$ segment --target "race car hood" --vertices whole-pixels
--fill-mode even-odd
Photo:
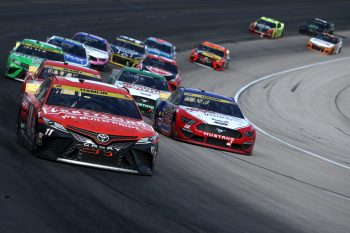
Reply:
[[[173,58],[172,54],[167,53],[155,48],[147,48],[147,52],[150,54],[156,55],[170,59],[174,59]]]
[[[78,65],[83,66],[87,65],[88,61],[86,58],[83,58],[75,56],[71,54],[65,53],[64,56],[65,61],[71,63],[73,63]]]
[[[90,56],[92,56],[96,58],[103,59],[107,59],[109,58],[109,54],[105,51],[101,50],[88,46],[85,45],[87,54]]]
[[[255,30],[257,30],[257,31],[265,33],[266,32],[270,29],[272,29],[268,26],[263,24],[260,24],[256,23],[255,26]]]
[[[71,108],[65,108],[56,106],[52,106],[44,105],[42,109],[43,110],[41,116],[60,124],[65,128],[74,127],[98,133],[101,133],[111,135],[125,136],[150,137],[154,134],[153,128],[142,120],[135,119],[122,117],[110,114],[86,110],[77,109]]]
[[[214,112],[202,110],[200,109],[182,106],[179,108],[185,111],[189,114],[202,121],[208,124],[224,127],[232,129],[237,129],[246,127],[250,125],[250,122],[244,119],[230,116]]]
[[[170,92],[162,91],[144,86],[133,84],[128,83],[119,81],[118,81],[114,84],[118,86],[127,88],[132,96],[139,96],[154,100],[156,100],[160,98],[163,99],[167,99],[170,95],[171,94]]]
[[[20,63],[21,65],[19,66],[21,66],[27,70],[28,70],[29,66],[39,66],[44,59],[33,56],[27,55],[20,53],[16,53],[16,52],[11,54],[11,59],[13,59]],[[18,65],[20,64],[15,63]]]
[[[121,56],[133,59],[142,59],[142,58],[144,55],[145,54],[141,54],[133,50],[126,48],[118,46],[112,44],[110,45],[113,52],[113,53],[121,55]]]
[[[159,67],[149,66],[144,66],[144,68],[147,68],[145,69],[153,73],[161,75],[166,77],[173,76],[174,74],[170,72],[163,69],[157,68]]]
[[[326,41],[321,40],[317,38],[312,38],[311,37],[310,42],[318,46],[324,47],[326,48],[330,48],[334,47],[334,44],[330,43]]]
[[[213,53],[208,52],[204,51],[197,50],[199,51],[196,51],[200,54],[213,60],[221,60],[221,57]]]

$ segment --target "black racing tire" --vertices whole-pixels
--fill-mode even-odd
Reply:
[[[176,115],[174,114],[171,125],[170,136],[170,138],[175,138],[174,130],[176,122]]]
[[[19,145],[22,146],[24,145],[24,132],[23,125],[24,127],[24,122],[20,120],[20,115],[21,111],[20,111],[17,122],[16,135],[16,140]]]
[[[151,118],[152,122],[152,127],[153,127],[155,131],[159,132],[159,127],[157,121],[157,114],[156,116],[158,109],[155,109],[154,114],[153,113]]]
[[[28,150],[35,156],[37,156],[36,151],[37,153],[36,138],[36,133],[37,123],[35,123],[35,125],[33,129],[32,136],[31,136],[29,141]]]

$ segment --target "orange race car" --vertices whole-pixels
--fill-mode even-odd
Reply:
[[[189,60],[190,62],[194,62],[203,65],[207,66],[219,71],[224,69],[228,67],[228,64],[230,60],[229,50],[223,46],[212,43],[205,41],[207,42],[204,42],[195,49],[192,50]]]

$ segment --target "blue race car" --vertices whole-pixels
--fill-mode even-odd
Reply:
[[[176,58],[176,47],[172,44],[169,42],[153,37],[148,37],[144,42],[147,55],[148,54],[156,55],[162,57],[173,60],[177,59]]]
[[[65,61],[75,65],[86,67],[90,67],[90,64],[88,55],[87,55],[85,46],[81,43],[73,40],[57,36],[53,36],[47,39],[48,43],[61,47],[64,53],[64,55]]]

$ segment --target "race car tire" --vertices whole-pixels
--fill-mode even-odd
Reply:
[[[33,129],[32,135],[34,135],[30,138],[29,142],[28,149],[34,156],[37,156],[36,151],[36,133],[37,123],[35,123],[35,125]]]
[[[17,122],[16,136],[16,140],[19,145],[22,146],[24,145],[24,122],[20,120],[20,117],[21,111],[20,111]]]
[[[342,49],[342,47],[340,47],[337,53],[340,54]]]
[[[174,131],[176,123],[176,116],[174,113],[173,119],[171,125],[170,134],[170,138],[175,138],[175,134]]]
[[[158,109],[157,108],[154,112],[154,115],[153,113],[151,118],[152,122],[152,127],[153,127],[155,131],[159,132],[159,129],[157,117],[158,117],[157,114]]]

